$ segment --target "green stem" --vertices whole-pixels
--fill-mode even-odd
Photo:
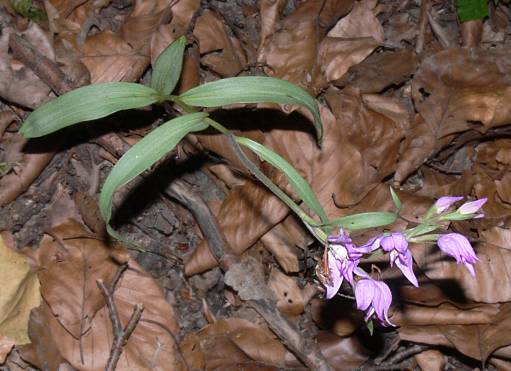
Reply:
[[[237,137],[233,135],[231,131],[216,121],[208,117],[205,120],[209,125],[228,137],[231,144],[239,159],[241,160],[251,173],[279,198],[294,212],[301,218],[305,225],[314,236],[322,243],[326,243],[327,235],[324,231],[318,228],[319,223],[313,219],[302,210],[291,198],[276,185],[263,173],[259,169],[243,152],[238,144]],[[187,113],[197,112],[197,109],[189,106],[183,102],[176,96],[168,96],[163,98],[174,103]]]

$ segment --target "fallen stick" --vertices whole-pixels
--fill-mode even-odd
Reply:
[[[212,254],[217,260],[221,268],[226,272],[225,277],[226,283],[235,289],[243,300],[244,300],[262,316],[270,328],[282,341],[289,350],[308,367],[313,370],[329,371],[333,369],[321,353],[314,340],[303,338],[298,328],[284,317],[282,313],[275,306],[274,294],[265,283],[262,274],[258,274],[257,263],[253,258],[242,260],[234,254],[219,227],[215,217],[203,199],[190,190],[189,186],[182,181],[177,180],[172,183],[168,189],[171,196],[180,202],[192,212],[204,236],[207,240]]]
[[[141,318],[144,307],[142,304],[136,304],[127,325],[123,327],[119,317],[118,311],[114,299],[114,295],[115,287],[122,274],[127,267],[126,264],[119,268],[109,287],[100,279],[96,281],[99,288],[102,292],[105,298],[111,321],[114,337],[110,354],[104,371],[115,371],[118,362],[122,353],[124,346],[135,329]]]

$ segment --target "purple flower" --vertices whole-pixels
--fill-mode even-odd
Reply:
[[[326,284],[327,293],[326,294],[327,299],[333,298],[338,291],[344,279],[353,285],[353,276],[355,268],[357,267],[363,255],[363,252],[359,250],[346,233],[341,229],[339,235],[335,236],[329,236],[328,240],[329,244],[328,255],[328,263],[329,267],[331,284]]]
[[[399,232],[397,233],[393,233],[389,236],[386,236],[381,239],[380,243],[384,251],[390,252],[390,262],[391,266],[396,265],[407,279],[416,287],[418,287],[418,282],[413,270],[413,263],[412,254],[408,247],[408,242],[404,234]]]
[[[436,210],[436,212],[440,214],[446,210],[450,207],[455,203],[463,199],[465,197],[455,196],[443,196],[445,197],[441,197],[435,202],[434,206]]]
[[[475,270],[473,266],[479,259],[477,257],[468,239],[464,236],[460,234],[456,233],[450,233],[441,236],[437,242],[439,248],[447,254],[453,256],[456,260],[458,264],[463,263],[469,271],[472,276],[475,277]]]
[[[385,326],[389,325],[394,326],[388,318],[388,313],[392,300],[392,295],[388,286],[383,282],[374,280],[368,277],[357,282],[355,290],[355,295],[358,309],[360,310],[367,311],[365,317],[366,321],[375,314],[380,323]]]
[[[466,214],[471,214],[475,213],[486,203],[488,199],[486,197],[481,199],[465,203],[459,207],[458,212],[463,215]]]

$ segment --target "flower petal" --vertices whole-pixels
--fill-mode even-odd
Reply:
[[[445,197],[441,197],[435,202],[434,206],[436,209],[436,213],[441,213],[446,210],[455,203],[463,199],[465,197],[455,196],[443,196]]]
[[[355,289],[355,295],[358,309],[363,311],[367,310],[370,306],[373,300],[375,293],[375,287],[374,283],[372,279],[364,279],[357,282]]]
[[[408,242],[405,237],[403,233],[397,232],[398,233],[393,233],[389,236],[386,236],[381,239],[381,245],[383,249],[383,250],[388,252],[393,250],[394,249],[395,249],[399,252],[403,252],[407,250],[408,246]]]
[[[411,252],[409,250],[402,254],[401,254],[397,260],[395,262],[396,266],[400,269],[404,276],[416,287],[419,287],[418,282],[416,277],[413,271],[413,261]]]
[[[461,214],[471,214],[475,213],[487,202],[487,198],[483,198],[481,199],[465,203],[459,207],[457,211]]]
[[[332,285],[325,285],[327,291],[326,294],[326,299],[330,299],[336,295],[342,283],[343,279],[336,260],[334,255],[329,251],[328,254],[328,262],[330,274],[330,277]]]

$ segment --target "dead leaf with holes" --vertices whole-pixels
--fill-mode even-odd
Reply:
[[[14,345],[21,345],[30,343],[30,339],[28,335],[28,327],[29,317],[31,310],[39,305],[41,301],[40,287],[36,272],[30,266],[26,258],[14,250],[14,242],[12,236],[4,232],[0,239],[0,279],[2,283],[0,290],[0,364],[2,364]]]
[[[277,308],[283,313],[287,315],[291,318],[297,319],[303,312],[308,302],[315,295],[317,288],[311,284],[306,285],[303,289],[298,286],[296,279],[293,278],[281,272],[277,269],[271,269],[270,276],[268,282],[268,286],[274,293],[277,299]]]

